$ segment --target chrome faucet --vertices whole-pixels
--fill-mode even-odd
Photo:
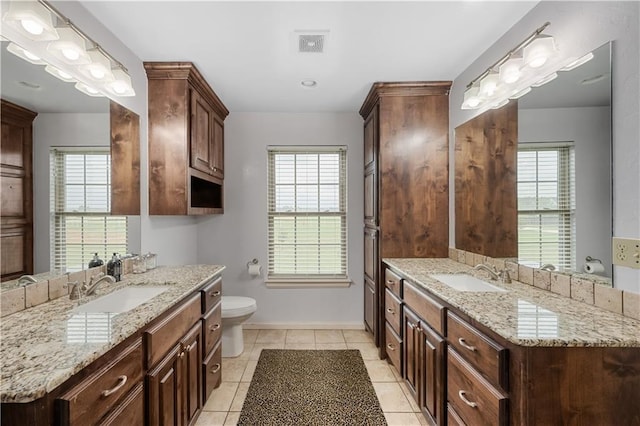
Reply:
[[[115,278],[109,275],[105,275],[101,273],[91,277],[88,286],[84,284],[82,288],[84,295],[88,296],[94,294],[96,290],[100,283],[104,281],[108,281],[111,283],[116,283]]]
[[[22,275],[18,280],[18,286],[24,286],[30,283],[35,283],[38,281],[31,275]]]
[[[474,270],[483,270],[489,273],[491,280],[499,280],[501,283],[508,284],[512,282],[509,272],[507,269],[500,271],[496,270],[495,266],[489,266],[485,264],[479,264],[474,267]]]
[[[545,264],[540,267],[541,270],[550,271],[555,271],[556,269],[556,267],[554,265],[550,264]]]

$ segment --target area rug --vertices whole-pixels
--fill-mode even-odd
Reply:
[[[385,419],[361,356],[359,350],[285,350],[263,349],[259,359],[237,425],[272,425],[276,426],[289,425],[387,425]]]

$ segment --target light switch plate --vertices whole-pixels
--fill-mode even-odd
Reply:
[[[613,264],[621,266],[625,266],[633,268],[640,269],[640,239],[634,239],[613,237]]]

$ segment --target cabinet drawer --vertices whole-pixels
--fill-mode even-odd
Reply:
[[[386,336],[385,340],[386,344],[385,350],[387,355],[391,362],[395,367],[398,373],[401,374],[402,372],[401,357],[402,359],[402,341],[399,336],[395,333],[388,323],[385,323]]]
[[[508,398],[496,389],[454,350],[450,348],[448,352],[448,365],[447,396],[448,400],[465,424],[477,426],[488,425],[508,425]]]
[[[386,268],[385,273],[385,285],[396,297],[402,298],[401,277],[390,270]]]
[[[464,422],[457,413],[451,404],[447,404],[447,423],[445,423],[449,426],[466,426]]]
[[[508,390],[508,364],[507,362],[508,350],[495,342],[453,313],[448,312],[447,319],[447,335],[449,343],[461,354],[483,375],[496,386],[501,386],[504,390]]]
[[[63,395],[57,400],[60,410],[61,424],[94,424],[100,419],[116,404],[119,399],[133,388],[143,378],[143,350],[142,341],[138,340],[120,352],[114,360],[85,379]]]
[[[221,299],[222,293],[222,279],[220,276],[201,290],[202,298],[202,313],[205,314],[209,312],[214,306],[216,306]]]
[[[138,425],[142,426],[144,423],[144,399],[143,384],[141,381],[125,398],[122,402],[109,413],[99,424],[100,426],[115,425],[113,426],[127,425],[134,426]]]
[[[221,373],[222,375],[221,367],[222,365],[221,348],[220,342],[211,353],[208,358],[205,359],[203,363],[203,368],[202,372],[203,376],[204,391],[203,396],[203,404],[206,404],[206,402],[213,390],[219,386],[221,382]]]
[[[395,297],[391,291],[387,288],[385,291],[385,319],[391,326],[396,333],[400,335],[401,333],[401,320],[402,316],[401,307],[401,301]]]
[[[204,349],[203,358],[207,356],[214,347],[220,338],[222,328],[221,313],[221,303],[218,303],[203,319],[203,336],[204,340],[203,349]]]
[[[164,356],[178,341],[201,317],[201,298],[200,294],[195,294],[183,303],[161,321],[144,332],[145,343],[147,350],[146,363],[147,369],[155,366]]]
[[[444,335],[443,328],[443,322],[444,306],[429,296],[422,290],[418,289],[415,285],[410,282],[405,280],[403,284],[404,301],[405,305],[409,307],[432,328],[441,335]]]

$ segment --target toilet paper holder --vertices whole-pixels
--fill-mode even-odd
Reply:
[[[599,262],[601,264],[603,263],[600,259],[594,258],[590,256],[586,256],[585,260],[587,261],[585,262]]]
[[[247,262],[247,268],[249,268],[251,264],[255,265],[259,263],[258,259],[256,258],[253,259]]]

